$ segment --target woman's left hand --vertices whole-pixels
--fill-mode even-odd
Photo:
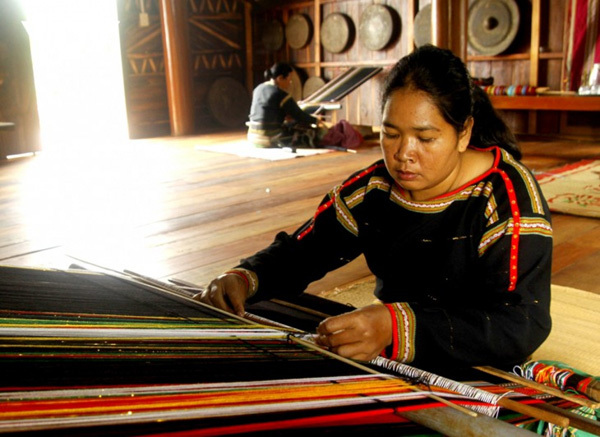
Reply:
[[[359,360],[368,361],[378,356],[384,348],[392,343],[392,320],[388,309],[383,305],[370,305],[345,314],[328,318],[322,321],[317,329],[316,342],[341,356]]]

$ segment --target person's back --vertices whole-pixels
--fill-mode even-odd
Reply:
[[[266,128],[270,127],[277,128],[281,126],[285,118],[285,113],[282,108],[285,99],[291,97],[289,94],[269,82],[264,82],[257,86],[253,92],[252,104],[249,117],[250,123],[259,123]]]
[[[304,129],[312,129],[311,125],[316,124],[318,120],[301,109],[287,90],[291,87],[292,77],[292,68],[286,63],[277,63],[263,73],[266,81],[254,88],[248,126],[248,140],[256,146],[261,147],[293,146],[294,132],[294,125],[289,126],[284,124],[288,119]]]

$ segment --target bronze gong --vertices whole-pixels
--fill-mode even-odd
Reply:
[[[301,100],[302,96],[302,92],[303,86],[301,78],[296,69],[292,68],[292,72],[290,74],[292,77],[292,81],[289,88],[288,93],[291,94],[295,101]]]
[[[248,117],[250,106],[250,99],[246,88],[238,81],[229,77],[222,77],[215,80],[211,86],[208,93],[208,104],[210,112],[219,123],[227,127],[243,127]]]
[[[367,7],[360,16],[358,33],[360,42],[368,49],[372,51],[383,50],[390,42],[393,35],[394,26],[392,14],[389,8],[383,5],[378,5],[374,4]]]
[[[417,47],[432,43],[431,4],[428,4],[419,11],[415,17],[414,24],[414,42]]]
[[[297,13],[292,15],[286,24],[285,33],[286,40],[289,46],[293,49],[300,49],[304,47],[309,43],[312,36],[312,23],[306,15]]]
[[[515,0],[476,0],[469,6],[468,29],[468,41],[470,49],[477,54],[493,56],[506,50],[513,41],[517,33],[520,19],[519,14],[519,10]]]
[[[317,76],[314,76],[307,79],[304,85],[303,90],[303,98],[305,99],[321,88],[325,83],[323,79]]]
[[[345,15],[341,13],[330,13],[324,20],[321,26],[320,32],[321,36],[321,43],[326,50],[332,53],[342,53],[348,46],[351,39],[353,29],[351,20]]]
[[[283,45],[284,41],[284,31],[283,26],[280,21],[276,20],[269,21],[271,22],[266,23],[262,31],[261,39],[264,47],[269,51],[276,51],[280,49]]]

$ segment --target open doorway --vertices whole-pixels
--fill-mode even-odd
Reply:
[[[79,0],[20,0],[27,18],[25,24],[30,38],[39,114],[42,145],[43,151],[80,152],[100,147],[107,148],[116,147],[128,138],[127,124],[117,10],[117,1]]]

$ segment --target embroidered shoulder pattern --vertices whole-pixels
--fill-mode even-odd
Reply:
[[[358,226],[348,207],[341,197],[340,192],[341,187],[337,187],[334,191],[332,196],[334,204],[335,209],[336,217],[339,223],[347,230],[351,233],[356,236],[358,235]],[[357,198],[360,203],[365,195],[359,195],[354,197],[354,201],[356,205]],[[364,187],[357,192],[364,192]]]
[[[337,219],[342,225],[346,229],[355,235],[358,235],[358,227],[348,208],[341,197],[341,191],[345,188],[349,187],[356,182],[367,177],[379,168],[385,167],[382,162],[378,162],[356,174],[341,185],[337,186],[328,193],[329,200],[320,205],[312,219],[296,237],[300,240],[312,231],[316,220],[323,213],[333,206]],[[361,187],[356,190],[350,197],[354,207],[363,201],[365,188]]]
[[[514,233],[515,225],[512,218],[498,224],[483,234],[478,249],[478,253],[480,257],[484,255],[486,251],[504,236],[510,236]],[[545,218],[537,217],[529,218],[525,217],[521,217],[520,222],[520,235],[537,235],[545,237],[552,237],[552,228],[550,224]]]
[[[472,196],[478,185],[469,186],[462,190],[452,195],[427,201],[412,201],[404,197],[398,187],[394,185],[391,190],[390,195],[390,199],[395,203],[405,208],[406,209],[414,212],[435,214],[443,211],[456,201],[466,200]],[[477,193],[478,196],[481,193]]]
[[[526,188],[530,198],[532,211],[537,214],[544,214],[544,211],[542,199],[543,198],[537,185],[534,178],[524,165],[516,160],[506,151],[502,150],[503,160],[511,165],[519,174]]]

